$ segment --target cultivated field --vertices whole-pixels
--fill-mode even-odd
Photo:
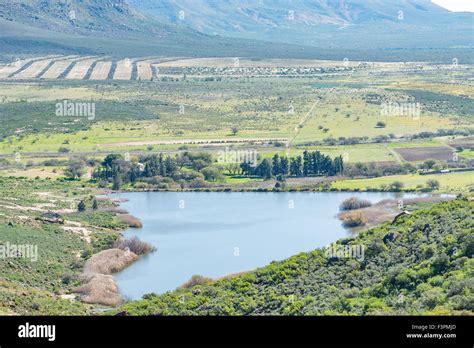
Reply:
[[[50,79],[57,79],[59,78],[70,71],[78,62],[81,62],[85,60],[87,61],[91,58],[89,57],[76,57],[78,58],[74,58],[57,61],[41,76],[41,78]]]
[[[97,63],[91,75],[90,79],[95,80],[104,80],[108,78],[109,73],[112,66],[112,62],[107,61],[105,62],[97,62]]]
[[[435,180],[439,182],[441,191],[453,193],[469,192],[469,190],[474,188],[474,172],[464,172],[428,175],[411,174],[405,175],[396,175],[377,178],[365,179],[358,179],[340,180],[332,183],[332,187],[345,190],[361,190],[380,189],[381,186],[390,184],[396,181],[402,182],[404,185],[403,190],[417,190],[418,186],[425,188],[428,180]]]
[[[70,59],[78,57],[76,56],[65,56],[63,57],[57,57],[50,59],[41,59],[43,60],[33,62],[32,64],[28,66],[24,65],[22,68],[26,67],[25,69],[18,72],[13,75],[12,74],[12,78],[17,79],[25,79],[40,78],[49,71],[53,68],[53,74],[57,71],[57,67],[55,67],[56,63],[65,63],[67,68]]]
[[[89,70],[92,66],[97,60],[98,59],[92,58],[88,59],[76,62],[70,71],[66,76],[65,78],[68,79],[75,80],[75,79],[79,80],[84,79],[84,78]]]
[[[108,57],[42,57],[40,61],[33,61],[16,75],[31,76],[43,72],[41,85],[30,80],[19,84],[7,79],[1,80],[0,113],[7,116],[0,143],[0,158],[12,163],[16,155],[20,154],[20,170],[10,168],[8,173],[19,176],[23,171],[22,166],[34,163],[34,167],[25,172],[25,176],[55,177],[62,172],[61,166],[53,166],[57,171],[42,170],[41,163],[48,159],[85,157],[100,159],[112,152],[135,155],[165,152],[173,155],[186,150],[207,152],[216,155],[222,150],[257,150],[260,159],[281,156],[302,156],[304,151],[319,151],[332,157],[341,156],[347,165],[374,165],[378,168],[419,164],[428,159],[438,160],[437,168],[449,165],[470,166],[469,160],[474,158],[474,152],[470,150],[474,128],[472,120],[473,100],[469,95],[474,89],[465,81],[474,71],[472,67],[464,67],[455,73],[457,84],[453,86],[452,67],[439,65],[436,70],[430,65],[414,74],[420,64],[372,63],[345,67],[341,62],[271,61],[253,61],[239,60],[240,67],[247,65],[248,76],[241,76],[239,71],[226,70],[229,76],[210,69],[206,65],[222,66],[235,62],[232,58],[222,59],[179,60],[163,62],[163,58],[124,59],[114,63]],[[57,116],[56,103],[63,101],[93,104],[95,114],[92,119],[83,115]],[[384,113],[383,104],[389,102],[420,105],[419,114],[405,114],[396,109]],[[317,68],[308,75],[294,67],[312,64]],[[228,177],[226,183],[238,183],[245,179]],[[302,73],[298,78],[284,76],[287,69],[293,74]],[[454,152],[458,153],[459,163],[452,162]],[[354,187],[371,185],[357,181]],[[396,176],[386,176],[388,181],[396,181]],[[261,70],[269,75],[256,77]],[[429,177],[421,177],[418,182],[426,181]],[[408,176],[399,176],[403,180],[409,180]],[[376,188],[378,178],[362,180],[374,180]],[[108,80],[113,72],[113,81]]]
[[[453,149],[446,147],[426,147],[422,148],[418,147],[419,148],[405,148],[395,149],[405,160],[410,161],[421,161],[429,159],[433,159],[445,161],[452,161],[454,153]]]
[[[152,63],[156,60],[148,60],[144,61],[141,61],[137,62],[138,78],[139,79],[144,81],[149,80],[151,80],[153,76],[152,65]]]
[[[50,56],[32,58],[22,59],[18,59],[13,62],[10,63],[5,65],[0,65],[0,79],[4,79],[8,78],[21,70],[27,67],[33,62],[40,61],[46,59],[57,57],[59,56],[55,55],[48,55]]]
[[[113,78],[115,80],[130,80],[131,78],[132,73],[133,63],[131,59],[128,58],[117,62],[117,64],[115,72]]]
[[[28,79],[35,78],[39,77],[39,76],[43,70],[47,68],[52,62],[52,60],[48,59],[47,60],[43,60],[35,62],[34,62],[28,67],[24,70],[20,72],[14,74],[12,77],[16,79]]]

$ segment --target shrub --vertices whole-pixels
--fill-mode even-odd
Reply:
[[[434,179],[431,179],[427,181],[426,184],[430,189],[435,190],[436,190],[440,188],[440,184],[439,181],[438,181]]]
[[[213,166],[209,166],[202,169],[202,173],[207,181],[216,181],[223,180],[223,176],[220,172],[218,168]]]
[[[435,257],[434,258],[431,264],[432,267],[435,274],[439,274],[444,272],[448,267],[449,263],[449,257],[444,254],[440,254]]]
[[[138,255],[149,253],[156,250],[156,248],[149,243],[147,242],[142,241],[137,237],[135,236],[129,239],[121,238],[117,240],[114,244],[114,248],[125,250],[129,250],[135,254]]]
[[[79,179],[86,173],[85,162],[82,160],[71,160],[68,165],[64,171],[64,174],[66,178],[73,180]]]
[[[204,285],[209,283],[213,280],[210,278],[199,275],[193,275],[190,280],[189,280],[182,285],[181,284],[181,288],[191,288],[197,285]]]
[[[59,153],[69,153],[70,151],[70,149],[64,147],[60,147],[58,150]]]
[[[405,185],[401,182],[399,181],[395,181],[393,182],[389,185],[389,189],[392,191],[400,191],[404,186]]]
[[[81,212],[86,210],[86,206],[84,202],[84,201],[81,200],[78,205],[78,211]]]
[[[343,226],[346,227],[350,228],[360,226],[364,226],[367,222],[366,218],[359,212],[352,212],[347,214],[342,217],[343,222]]]
[[[351,197],[343,201],[341,205],[340,204],[340,209],[341,211],[352,210],[369,207],[373,204],[370,201],[366,200],[362,200],[355,197]]]

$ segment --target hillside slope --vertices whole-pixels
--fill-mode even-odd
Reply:
[[[270,0],[253,1],[187,0],[85,0],[70,2],[58,0],[0,0],[0,61],[10,61],[30,55],[62,54],[105,55],[117,58],[155,56],[178,57],[246,57],[258,59],[267,58],[293,58],[372,61],[420,61],[451,62],[455,56],[461,64],[473,61],[473,14],[454,14],[421,0],[423,5],[414,4],[414,0],[401,0],[397,6],[382,0],[339,0],[335,1],[311,0],[306,1]],[[397,19],[398,11],[403,11],[405,18],[401,21]],[[294,16],[289,20],[290,10]]]
[[[182,289],[162,295],[146,295],[144,300],[131,302],[120,308],[131,315],[339,315],[410,314],[474,314],[474,223],[473,218],[474,202],[463,199],[439,204],[428,210],[419,211],[399,219],[393,224],[388,223],[362,233],[357,238],[338,241],[338,247],[364,245],[365,251],[363,259],[347,258],[331,258],[322,250],[304,253],[245,274],[186,289]]]
[[[474,13],[452,13],[426,0],[307,0],[303,1],[277,0],[246,1],[236,0],[223,1],[215,0],[128,0],[137,8],[154,16],[163,23],[171,23],[197,30],[205,33],[299,44],[324,48],[427,48],[452,47],[473,44],[473,29]]]
[[[162,24],[155,19],[138,11],[122,0],[84,0],[70,3],[59,0],[31,0],[27,2],[16,0],[0,0],[0,54],[18,56],[29,54],[72,54],[126,56],[132,57],[157,55],[164,56],[269,56],[299,57],[312,53],[303,47],[295,46],[286,46],[249,40],[218,37],[211,36],[171,24]]]

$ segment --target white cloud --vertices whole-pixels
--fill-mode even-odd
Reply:
[[[460,11],[465,11],[474,12],[474,1],[472,0],[432,0],[432,2],[447,9],[451,11],[459,12]]]

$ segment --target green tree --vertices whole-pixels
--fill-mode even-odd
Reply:
[[[84,201],[82,200],[81,200],[78,205],[78,211],[81,212],[85,211],[86,210],[86,206]]]
[[[80,179],[85,173],[86,172],[85,167],[85,162],[82,160],[70,160],[68,165],[64,172],[66,178],[73,180]]]
[[[202,169],[202,173],[207,181],[217,181],[223,179],[223,177],[220,171],[217,167],[211,166]]]
[[[289,161],[287,157],[281,157],[280,162],[280,175],[287,176],[289,172]]]
[[[297,156],[295,160],[295,158],[291,158],[290,161],[290,175],[293,176],[297,177],[301,177],[303,174],[302,158],[301,156]]]
[[[115,190],[120,190],[122,183],[122,181],[120,175],[117,173],[116,173],[113,178],[113,182],[112,189]]]
[[[342,174],[344,171],[344,167],[343,160],[342,156],[339,156],[334,159],[334,166],[335,174]]]
[[[305,150],[303,154],[303,176],[307,177],[310,173],[311,163],[311,157],[308,151]]]
[[[438,180],[432,179],[431,179],[427,181],[426,184],[431,190],[436,190],[440,188],[440,184]]]
[[[423,163],[423,167],[427,169],[431,169],[436,165],[437,161],[433,159],[429,159],[427,160]]]
[[[278,153],[273,156],[272,163],[272,175],[275,176],[279,175],[281,173],[280,166],[280,161]]]
[[[395,191],[400,191],[404,186],[405,185],[401,182],[399,181],[395,181],[390,184],[390,190]]]
[[[255,171],[257,175],[265,179],[266,180],[268,180],[272,178],[272,165],[269,159],[265,158],[259,165],[256,169]]]

